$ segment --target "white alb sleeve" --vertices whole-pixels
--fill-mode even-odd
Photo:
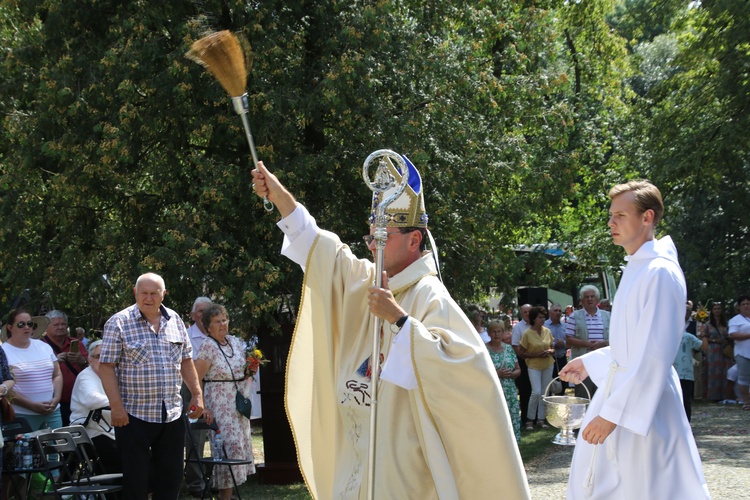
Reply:
[[[380,379],[394,384],[407,390],[412,390],[418,387],[417,381],[412,362],[411,351],[411,318],[409,317],[405,322],[399,332],[394,338],[389,354],[382,368]]]
[[[281,254],[298,264],[304,270],[308,255],[318,233],[319,229],[314,218],[309,213],[304,206],[298,203],[296,209],[290,214],[278,222],[277,225],[285,234],[284,240],[282,245]]]

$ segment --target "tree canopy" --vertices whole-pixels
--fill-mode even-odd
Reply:
[[[509,293],[519,284],[545,284],[556,280],[556,269],[533,255],[516,255],[512,249],[519,244],[558,243],[576,256],[581,276],[605,259],[617,267],[623,255],[608,239],[606,191],[614,184],[633,177],[649,177],[662,189],[667,207],[663,231],[673,234],[689,281],[689,294],[697,300],[732,297],[747,287],[749,235],[742,215],[748,199],[748,7],[742,0],[694,3],[644,0],[423,2],[419,1],[309,2],[175,1],[123,3],[105,0],[0,0],[0,120],[0,303],[6,308],[27,289],[33,304],[64,308],[83,326],[95,327],[132,300],[131,289],[139,273],[153,270],[166,278],[169,306],[185,314],[198,294],[218,297],[245,334],[277,329],[280,309],[295,305],[303,275],[279,254],[281,234],[249,187],[252,164],[240,121],[223,89],[206,71],[183,56],[193,41],[213,30],[230,29],[242,39],[251,63],[248,81],[249,118],[260,157],[319,221],[363,256],[370,193],[361,179],[362,161],[374,150],[388,148],[408,155],[422,174],[431,229],[437,240],[445,283],[459,302],[478,300],[492,287]]]

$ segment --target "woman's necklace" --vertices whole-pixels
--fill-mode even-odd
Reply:
[[[225,342],[223,344],[219,342],[216,338],[212,337],[219,347],[223,354],[225,354],[222,348],[222,346],[229,346],[230,350],[230,354],[227,355],[227,357],[233,357],[234,351],[233,352],[233,347],[231,343],[228,339],[225,338]]]

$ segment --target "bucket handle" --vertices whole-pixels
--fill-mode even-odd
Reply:
[[[552,384],[555,380],[560,379],[562,384],[564,382],[559,376],[555,377],[550,381],[545,390],[544,397],[543,395],[544,398],[548,397],[549,390]],[[579,384],[584,387],[589,397],[589,400],[591,400],[591,395],[589,390],[586,386],[585,384]]]

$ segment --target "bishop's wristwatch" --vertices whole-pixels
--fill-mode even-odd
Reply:
[[[390,328],[393,333],[398,333],[405,323],[406,321],[409,317],[408,315],[404,315],[398,320],[394,323],[390,325]]]

